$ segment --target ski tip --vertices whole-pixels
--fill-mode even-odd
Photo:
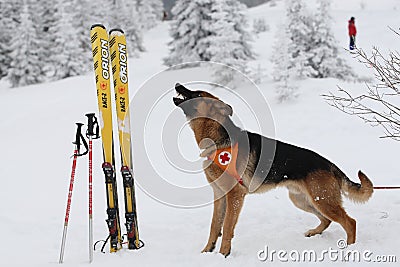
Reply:
[[[91,30],[97,27],[102,27],[100,28],[106,29],[104,25],[102,24],[94,24],[91,26]]]
[[[125,32],[121,29],[117,28],[113,29],[112,28],[109,32],[110,35],[123,35],[124,33]]]

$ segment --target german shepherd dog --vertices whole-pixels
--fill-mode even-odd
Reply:
[[[209,237],[208,241],[202,252],[210,252],[214,250],[217,239],[222,235],[222,242],[219,252],[226,257],[230,254],[234,231],[246,194],[256,192],[265,192],[279,186],[284,186],[288,188],[290,199],[297,208],[316,215],[321,222],[317,227],[306,232],[304,236],[309,237],[322,233],[329,226],[332,221],[339,223],[347,233],[347,244],[355,244],[356,236],[356,221],[348,215],[342,206],[342,193],[351,200],[362,203],[367,201],[373,193],[373,185],[366,175],[359,171],[358,176],[361,183],[356,183],[350,180],[337,166],[315,152],[299,147],[243,130],[236,126],[230,118],[233,112],[232,107],[205,91],[192,91],[178,83],[174,86],[178,96],[173,98],[174,104],[182,109],[189,121],[200,149],[204,149],[200,156],[209,158],[203,164],[205,175],[214,192],[214,208]],[[236,168],[242,179],[241,184],[208,157],[217,150],[232,146],[238,144]]]

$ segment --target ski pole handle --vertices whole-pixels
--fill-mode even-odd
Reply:
[[[86,136],[89,138],[90,137],[92,137],[92,139],[96,139],[100,137],[99,134],[99,126],[95,113],[89,113],[85,115],[88,119]]]
[[[79,154],[80,148],[81,143],[80,142],[82,133],[81,135],[81,131],[82,127],[84,124],[82,123],[76,123],[77,127],[75,138],[75,141],[72,143],[76,145],[76,149],[78,152]]]
[[[88,152],[88,145],[84,137],[81,132],[82,130],[83,123],[76,123],[77,127],[75,139],[76,140],[72,143],[76,145],[77,156],[81,156],[87,154]],[[81,140],[85,148],[85,152],[81,153],[80,152]]]

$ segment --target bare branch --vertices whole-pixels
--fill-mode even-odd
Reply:
[[[388,26],[388,28],[396,34],[400,36],[400,33],[393,29],[392,27]],[[400,29],[399,28],[399,30],[400,30]]]
[[[327,100],[328,104],[347,114],[356,116],[372,126],[377,126],[382,127],[384,134],[383,138],[391,138],[395,140],[400,141],[400,84],[400,54],[396,51],[390,51],[388,56],[384,56],[377,47],[373,47],[370,55],[367,55],[362,49],[358,49],[352,52],[354,58],[367,67],[374,69],[377,82],[375,85],[366,84],[367,89],[366,93],[360,95],[354,96],[348,91],[342,88],[338,87],[338,95],[330,93],[322,96]],[[395,33],[400,36],[398,32],[389,27]]]

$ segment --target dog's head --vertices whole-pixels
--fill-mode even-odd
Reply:
[[[175,105],[182,109],[190,123],[191,128],[194,132],[196,140],[200,148],[208,147],[211,139],[215,143],[220,143],[229,142],[229,134],[227,128],[232,129],[232,127],[227,127],[227,125],[231,126],[233,124],[229,117],[233,112],[232,107],[222,101],[217,97],[205,91],[192,91],[178,83],[174,86],[178,96],[173,98],[173,101]]]
[[[231,116],[233,112],[232,107],[222,101],[217,97],[207,92],[203,91],[192,91],[178,83],[174,86],[178,96],[173,98],[174,104],[182,109],[187,117],[190,119],[201,117],[204,118],[209,118],[214,120],[223,121],[224,117]]]

